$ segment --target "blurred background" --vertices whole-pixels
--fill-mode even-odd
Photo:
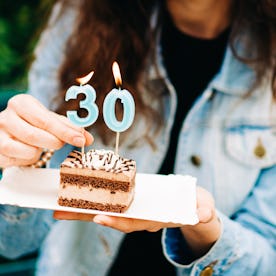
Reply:
[[[5,108],[9,98],[19,93],[25,93],[28,86],[27,79],[28,69],[32,60],[32,53],[42,28],[45,24],[54,0],[45,0],[41,1],[29,0],[23,0],[9,1],[1,0],[0,3],[0,112]],[[16,260],[9,260],[0,256],[0,276],[29,276],[34,275],[34,270],[37,254],[37,252]],[[0,171],[0,179],[1,177],[1,169]]]
[[[25,92],[27,88],[27,76],[28,68],[32,60],[32,53],[43,24],[44,25],[53,1],[47,0],[40,1],[30,0],[17,0],[15,1],[0,1],[0,81],[0,111],[5,108],[8,98],[17,93]]]

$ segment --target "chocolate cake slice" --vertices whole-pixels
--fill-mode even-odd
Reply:
[[[89,209],[94,209],[102,211],[117,212],[125,212],[133,200],[134,194],[136,170],[136,162],[130,159],[126,159],[117,155],[113,151],[101,150],[95,150],[93,149],[83,154],[77,151],[71,152],[61,165],[60,168],[60,184],[58,196],[58,205]]]

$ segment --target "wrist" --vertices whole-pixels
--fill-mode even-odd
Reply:
[[[196,258],[200,257],[207,253],[213,245],[219,238],[221,234],[222,229],[220,221],[217,216],[215,213],[208,222],[201,222],[196,225],[192,226],[188,225],[181,227],[181,231],[185,239],[193,254]]]

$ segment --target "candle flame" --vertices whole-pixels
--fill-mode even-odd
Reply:
[[[94,73],[94,71],[92,71],[87,75],[85,76],[80,78],[76,78],[76,80],[79,84],[80,82],[80,85],[84,85],[89,82],[89,81],[92,77]]]
[[[112,69],[116,85],[118,86],[116,87],[121,87],[122,85],[122,80],[119,66],[117,62],[115,62],[117,61],[113,62]]]

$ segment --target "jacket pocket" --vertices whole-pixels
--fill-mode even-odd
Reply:
[[[233,158],[240,163],[246,166],[261,168],[269,167],[276,164],[276,125],[269,125],[258,123],[242,123],[228,124],[225,128],[225,140],[224,138],[226,154]]]

